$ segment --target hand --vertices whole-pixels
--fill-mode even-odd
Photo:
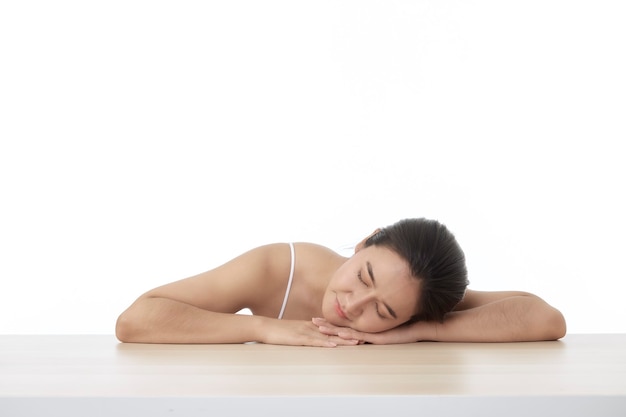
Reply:
[[[262,335],[259,340],[263,343],[281,345],[309,346],[324,347],[335,347],[341,345],[356,345],[359,341],[354,339],[344,338],[331,334],[322,333],[315,324],[310,321],[296,320],[285,320],[269,319],[263,323],[261,331]]]
[[[370,333],[362,332],[346,327],[338,327],[333,325],[324,319],[320,318],[315,318],[311,321],[318,327],[319,331],[327,335],[334,336],[347,340],[357,340],[361,343],[384,344],[393,344],[412,343],[420,340],[418,328],[418,322],[409,324],[405,324],[389,330],[377,333]]]

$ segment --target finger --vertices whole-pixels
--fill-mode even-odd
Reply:
[[[328,335],[332,335],[337,336],[340,330],[339,328],[324,326],[319,326],[318,329],[321,333]]]
[[[361,340],[365,339],[365,334],[348,328],[340,328],[342,329],[337,329],[336,335],[341,338],[346,339],[354,339]]]
[[[325,319],[321,318],[312,318],[312,322],[317,326],[328,325],[328,323]]]
[[[335,346],[352,346],[357,345],[361,342],[360,341],[355,339],[344,339],[334,336],[329,339],[329,341],[335,344]]]
[[[326,335],[320,335],[321,337],[311,343],[312,346],[327,347],[347,346],[351,346],[358,345],[360,341],[358,340],[348,340],[340,338],[336,336]]]
[[[336,337],[335,342],[344,345],[350,345],[361,344],[363,341],[363,333],[344,327],[337,327],[332,325],[322,318],[313,318],[312,321],[317,327],[320,333],[327,335]]]
[[[339,340],[348,341],[349,343],[357,342],[364,340],[366,335],[364,333],[358,332],[352,329],[347,328],[320,326],[318,329],[321,333],[332,336],[335,336],[339,338]]]
[[[382,337],[378,334],[374,333],[364,333],[357,332],[350,334],[348,333],[344,334],[340,334],[339,337],[344,337],[348,338],[350,337],[360,340],[361,344],[365,343],[378,344],[384,344],[386,343]]]
[[[348,340],[357,340],[360,342],[359,344],[367,343],[378,344],[380,341],[379,335],[374,333],[369,333],[359,332],[352,329],[340,329],[337,334],[337,336],[343,339]]]
[[[330,336],[326,336],[326,339],[322,341],[322,347],[327,347],[348,346],[353,346],[359,344],[359,340],[347,340],[340,338],[336,336],[332,336],[328,335]]]

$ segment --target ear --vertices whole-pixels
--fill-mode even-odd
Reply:
[[[378,233],[382,229],[378,228],[377,229],[361,241],[356,245],[355,249],[355,253],[359,252],[360,250],[364,248],[365,244],[366,241],[371,237]]]

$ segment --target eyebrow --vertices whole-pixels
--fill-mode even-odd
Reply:
[[[376,282],[374,276],[372,266],[371,264],[368,260],[366,263],[367,270],[370,278],[374,287],[376,287]],[[384,307],[385,306],[389,313],[393,318],[397,319],[397,316],[394,310],[387,304],[383,302]]]

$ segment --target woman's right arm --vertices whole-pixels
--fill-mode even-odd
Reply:
[[[262,317],[210,311],[170,298],[146,295],[141,297],[118,318],[116,325],[116,336],[121,342],[144,343],[240,343],[259,340],[257,333]]]
[[[146,343],[240,343],[252,341],[274,344],[320,346],[350,345],[356,342],[322,334],[311,321],[299,320],[279,320],[275,318],[278,314],[287,282],[290,264],[289,246],[282,244],[274,244],[261,247],[248,252],[215,269],[196,276],[171,283],[154,289],[139,297],[118,319],[116,325],[116,337],[123,342]],[[256,316],[235,313],[246,307],[261,314]]]
[[[141,296],[125,311],[119,317],[116,324],[116,335],[122,342],[153,343],[238,343],[259,340],[258,330],[263,317],[234,314],[242,309],[259,307],[264,302],[272,302],[271,294],[279,289],[279,284],[270,278],[282,273],[288,274],[289,262],[289,248],[283,244],[275,244],[256,248],[210,271],[188,278],[167,284],[149,291]]]
[[[157,297],[145,297],[140,299],[121,315],[117,322],[116,335],[121,342],[142,343],[212,344],[223,343],[240,343],[255,341],[271,344],[305,346],[334,347],[338,345],[357,345],[359,340],[349,340],[321,333],[316,325],[310,321],[300,320],[281,320],[259,316],[212,312],[170,299]]]

